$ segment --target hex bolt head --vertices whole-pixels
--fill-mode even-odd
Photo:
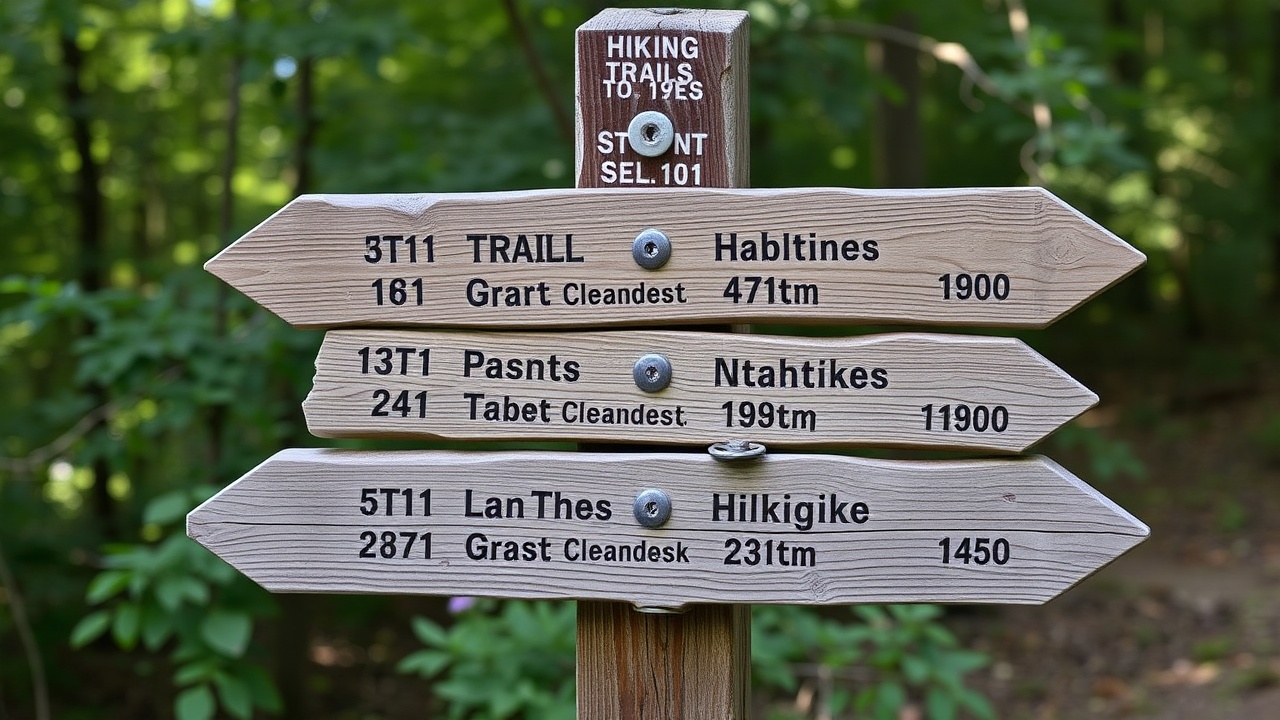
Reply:
[[[667,493],[660,489],[651,488],[642,490],[636,497],[633,504],[633,513],[636,520],[640,525],[649,528],[659,528],[669,520],[672,509],[671,499]]]
[[[644,111],[636,115],[631,121],[628,127],[628,140],[633,150],[639,154],[648,157],[657,157],[666,152],[672,145],[674,138],[674,131],[672,122],[665,114],[655,111]]]
[[[662,268],[670,258],[672,249],[670,240],[666,234],[659,230],[652,228],[646,228],[639,233],[633,241],[632,252],[633,258],[637,264],[646,269],[651,270]]]
[[[633,379],[638,388],[646,392],[653,393],[661,391],[669,385],[672,375],[672,367],[670,362],[663,354],[649,353],[640,357],[633,366]]]

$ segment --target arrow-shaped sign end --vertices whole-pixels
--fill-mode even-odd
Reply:
[[[1054,272],[1070,273],[1077,278],[1082,293],[1070,296],[1070,301],[1039,327],[1046,327],[1132,274],[1146,263],[1146,255],[1045,188],[1033,188],[1047,201],[1039,206],[1039,221],[1051,237],[1041,251],[1040,260],[1043,267]]]
[[[1040,207],[1041,222],[1049,226],[1059,225],[1062,230],[1055,242],[1050,243],[1048,252],[1051,259],[1064,266],[1087,264],[1091,266],[1106,267],[1116,274],[1111,283],[1117,282],[1145,264],[1147,258],[1143,253],[1045,188],[1037,186],[1036,190],[1049,201]]]
[[[290,304],[280,302],[282,295],[292,285],[297,285],[301,264],[310,258],[302,255],[302,244],[280,237],[291,232],[292,225],[306,224],[307,209],[325,196],[303,195],[294,199],[223,249],[203,265],[204,270],[231,286],[287,322],[299,327],[307,327],[307,314],[293,312]]]
[[[208,508],[212,501],[212,497],[189,512],[186,517],[186,535],[209,551],[217,554],[207,541],[211,530],[212,521],[208,516]]]

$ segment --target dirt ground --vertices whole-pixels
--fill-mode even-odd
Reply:
[[[1250,374],[1245,383],[1233,382],[1201,395],[1170,394],[1167,405],[1143,408],[1133,401],[1106,405],[1082,421],[1107,425],[1107,436],[1123,438],[1147,469],[1145,478],[1091,483],[1151,526],[1148,541],[1046,606],[959,609],[948,623],[971,646],[989,652],[994,662],[975,682],[997,706],[1000,718],[1050,720],[1085,718],[1280,719],[1280,493],[1280,418],[1280,382],[1275,373]],[[1088,456],[1064,457],[1051,446],[1044,450],[1087,477]]]

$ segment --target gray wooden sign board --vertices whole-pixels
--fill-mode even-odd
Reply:
[[[792,190],[689,189],[669,190],[582,189],[439,195],[305,195],[293,201],[207,263],[206,268],[289,322],[304,327],[356,325],[429,325],[439,327],[553,327],[767,321],[799,323],[893,322],[1036,327],[1046,325],[1140,267],[1145,256],[1041,188],[903,190],[797,189]],[[636,239],[647,230],[659,231],[670,245],[669,259],[650,269],[635,259]]]
[[[856,338],[811,338],[660,331],[533,333],[433,332],[405,330],[337,330],[329,332],[317,360],[314,388],[303,404],[310,432],[321,437],[416,437],[462,439],[549,439],[706,445],[741,435],[773,446],[870,445],[1021,451],[1096,403],[1098,397],[1017,339],[925,333],[882,334]]]
[[[772,455],[743,464],[722,463],[702,454],[368,452],[312,449],[280,452],[189,514],[188,531],[192,537],[269,590],[283,592],[353,592],[617,600],[648,608],[678,609],[689,603],[772,603],[817,604],[892,602],[1044,603],[1147,537],[1148,527],[1047,458],[910,462],[821,455]],[[665,492],[671,507],[666,523],[650,529],[636,520],[636,499],[646,489]]]

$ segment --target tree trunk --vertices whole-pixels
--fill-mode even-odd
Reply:
[[[92,153],[92,131],[88,102],[82,81],[86,58],[76,39],[76,27],[64,29],[59,39],[64,73],[62,92],[71,126],[72,139],[79,161],[75,185],[75,204],[78,223],[76,280],[87,295],[102,290],[106,264],[104,198],[100,187],[101,169]],[[115,519],[115,504],[109,493],[110,464],[103,456],[92,461],[93,481],[90,504],[103,536],[108,539],[116,539],[118,535]],[[97,383],[91,383],[84,389],[96,409],[110,401],[108,389]],[[90,336],[96,332],[96,323],[86,319],[83,333]]]
[[[908,188],[921,187],[924,183],[924,156],[919,112],[920,82],[918,50],[900,44],[876,41],[870,54],[875,70],[882,72],[901,92],[901,98],[891,98],[881,93],[876,99],[873,147],[874,180],[877,187],[896,188]],[[893,26],[904,31],[915,33],[915,19],[910,13],[900,13],[894,18]]]
[[[310,654],[310,641],[317,607],[322,614],[326,599],[323,595],[305,594],[285,594],[278,597],[281,614],[276,626],[275,650],[276,664],[276,676],[283,706],[281,720],[301,720],[318,716],[319,708],[311,707],[308,701],[307,678],[312,665]],[[314,79],[315,59],[309,55],[298,60],[296,77],[297,87],[296,109],[299,123],[294,149],[294,196],[312,192],[312,173],[310,156],[318,128],[314,107]],[[294,414],[299,411],[294,404]]]
[[[1272,127],[1280,126],[1280,6],[1273,5],[1270,14],[1271,35],[1270,102],[1273,116]],[[1280,304],[1280,215],[1273,213],[1271,235],[1272,267],[1270,288],[1273,300]],[[1269,197],[1280,198],[1280,134],[1273,132],[1269,168]]]

